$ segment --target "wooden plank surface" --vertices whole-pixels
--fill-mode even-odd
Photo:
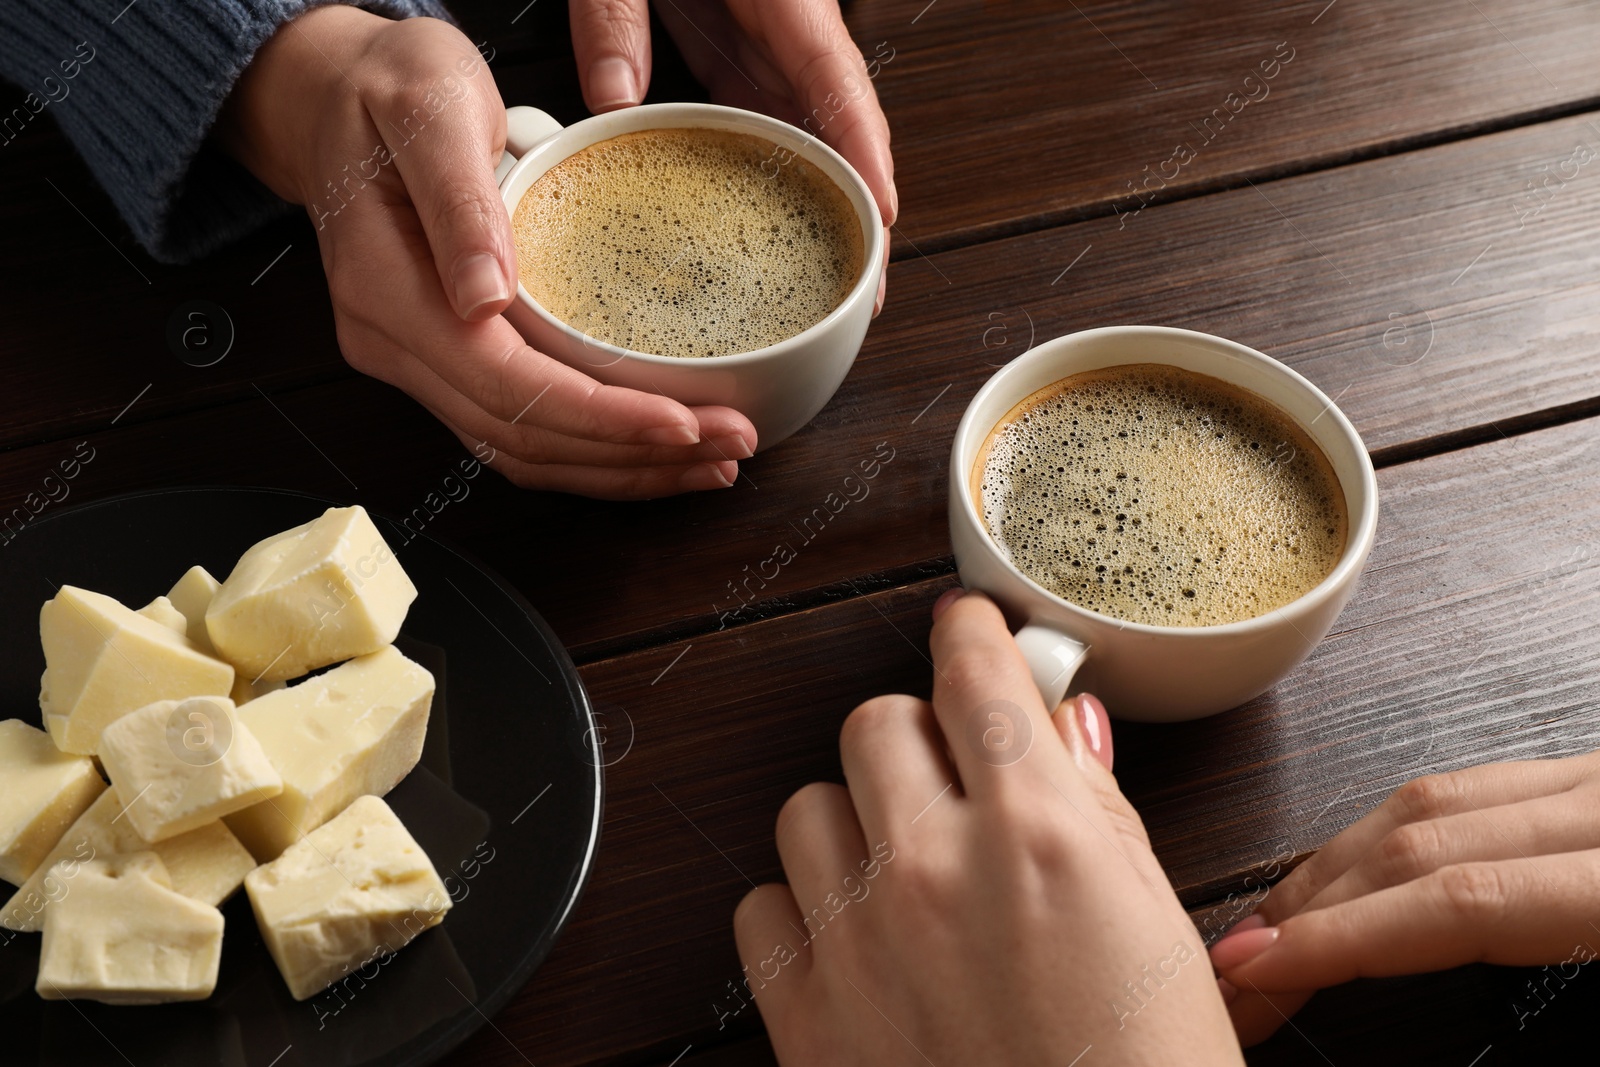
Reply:
[[[1590,60],[1600,44],[1600,12],[1582,0],[1481,0],[1472,4],[1435,0],[1379,5],[1306,0],[1285,4],[1174,4],[1151,0],[1106,0],[1069,4],[1045,0],[846,0],[846,22],[875,74],[875,85],[893,127],[903,214],[895,254],[905,256],[1137,206],[1141,199],[1167,199],[1474,133],[1589,107],[1600,97],[1600,72]],[[564,65],[565,22],[549,7],[509,20],[521,5],[459,0],[453,6],[471,34],[514,55]],[[1193,148],[1193,158],[1173,156],[1180,143]]]
[[[1223,901],[1276,859],[1307,854],[1417,774],[1497,760],[1567,755],[1595,748],[1600,717],[1600,420],[1590,420],[1386,469],[1379,474],[1383,516],[1363,585],[1327,640],[1295,674],[1264,697],[1223,716],[1175,726],[1116,724],[1118,778],[1146,821],[1156,852],[1203,929],[1219,931],[1239,916]],[[721,1031],[715,1005],[729,1005],[726,982],[739,974],[728,926],[733,907],[751,884],[780,877],[771,828],[781,802],[808,780],[839,780],[838,727],[855,703],[886,690],[927,694],[931,675],[925,654],[931,602],[952,582],[946,577],[587,665],[582,673],[615,738],[631,736],[631,747],[611,749],[602,850],[586,900],[548,963],[496,1022],[541,1066],[647,1053],[668,1060],[685,1046],[743,1034],[753,1010],[736,1014]],[[485,1030],[454,1063],[512,1063],[518,1055]]]
[[[1600,199],[1600,159],[1589,166],[1518,233],[1511,198],[1530,169],[1568,156],[1576,140],[1600,146],[1588,119],[1567,120],[1157,208],[1119,235],[1112,219],[1066,227],[892,266],[891,300],[839,395],[806,431],[751,462],[734,490],[638,505],[606,504],[515,490],[494,475],[471,483],[472,496],[421,516],[431,531],[470,547],[527,592],[581,659],[715,630],[779,612],[949,570],[944,478],[950,437],[965,403],[994,370],[1033,341],[1110,322],[1151,322],[1218,332],[1282,358],[1338,400],[1382,462],[1600,409]],[[73,488],[76,499],[145,486],[213,482],[280,485],[354,499],[396,514],[414,514],[466,453],[419,408],[388,387],[353,377],[306,389],[278,392],[268,378],[231,405],[146,424],[133,417],[89,437],[102,456]],[[16,509],[70,445],[60,442],[0,454],[0,504]],[[826,502],[863,463],[879,465],[868,496],[833,513]],[[775,573],[769,562],[779,542],[796,548],[796,558]],[[1055,285],[1051,281],[1089,243],[1094,249]],[[125,405],[141,383],[131,377],[117,397]],[[581,543],[582,565],[551,565],[569,559]]]
[[[1448,1064],[1457,1067],[1507,1067],[1564,1061],[1583,1036],[1600,1003],[1600,983],[1584,971],[1571,982],[1560,982],[1537,970],[1479,965],[1439,974],[1384,980],[1361,980],[1321,993],[1271,1040],[1245,1053],[1250,1067],[1297,1067],[1317,1063],[1380,1065]],[[683,1058],[657,1060],[652,1067],[775,1067],[777,1062],[764,1033],[713,1045],[691,1046]],[[1544,1006],[1531,995],[1529,986],[1540,994]]]
[[[1050,0],[998,3],[981,0],[899,0],[851,4],[849,25],[869,56],[881,40],[898,52],[876,81],[895,131],[897,172],[905,210],[896,248],[931,250],[1094,214],[1134,210],[1143,198],[1167,199],[1515,123],[1543,113],[1592,107],[1600,92],[1600,69],[1589,60],[1600,45],[1600,10],[1581,0],[1478,0],[1470,5],[1443,0],[1378,5],[1307,0],[1285,4],[1173,4],[1150,0],[1063,4]],[[1280,56],[1292,56],[1270,80],[1261,77]]]
[[[1130,212],[1156,202],[1580,109],[1600,95],[1600,69],[1588,60],[1600,42],[1600,11],[1579,0],[1488,0],[1472,6],[1441,0],[1395,5],[1305,3],[1230,7],[1225,18],[1206,5],[958,0],[857,0],[846,16],[868,55],[893,54],[875,80],[894,125],[903,217],[895,239],[899,258],[1071,220]],[[17,397],[0,432],[0,447],[60,437],[108,421],[140,396],[124,418],[139,420],[252,394],[251,382],[279,388],[343,375],[311,226],[291,218],[192,267],[161,266],[143,255],[52,123],[39,122],[8,145],[0,199],[0,260],[9,325],[0,346]],[[491,64],[506,101],[537,103],[567,122],[583,116],[560,6],[463,2],[457,6],[469,33],[497,53]],[[179,362],[165,338],[173,317],[205,327],[190,338],[223,336],[222,321],[189,320],[182,309],[196,299],[221,307],[231,320],[235,342],[225,361],[202,371]],[[1508,221],[1539,165],[1557,166],[1573,146],[1556,145],[1510,164],[1493,196]],[[670,47],[659,48],[653,100],[700,96]],[[1398,259],[1432,245],[1440,230],[1425,207],[1389,241]],[[1274,57],[1281,41],[1295,54],[1263,88],[1247,89],[1243,77]],[[1396,306],[1368,311],[1414,319],[1434,310],[1423,294],[1395,291]],[[1087,244],[1099,244],[1080,269],[1106,253],[1097,231],[1039,267],[1054,275]],[[1179,140],[1196,150],[1171,181],[1144,177],[1163,170]],[[1165,225],[1147,208],[1126,225],[1160,233]],[[1268,95],[1232,114],[1229,92],[1262,94]],[[1492,242],[1511,248],[1497,225],[1466,258]]]

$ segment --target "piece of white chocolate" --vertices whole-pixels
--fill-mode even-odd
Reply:
[[[384,795],[414,767],[422,751],[434,687],[433,676],[390,646],[276,692],[264,695],[238,709],[238,718],[254,735],[283,780],[283,791],[276,798],[224,817],[227,824],[259,861],[268,862],[310,831],[335,816],[359,795]]]
[[[416,590],[364,508],[331,508],[316,520],[262,541],[247,550],[214,596],[206,612],[206,629],[218,653],[254,681],[296,678],[315,669],[375,651],[394,642]]]
[[[160,623],[178,633],[187,636],[188,621],[166,596],[156,598],[135,613]]]
[[[131,610],[109,596],[71,586],[64,586],[41,608],[40,633],[47,666],[40,702],[48,731],[59,748],[72,754],[95,755],[101,731],[118,717],[157,700],[204,696],[227,696],[233,685],[233,669],[198,650],[187,638],[161,623]]]
[[[205,625],[205,614],[220,584],[204,567],[196,565],[190,568],[168,592],[167,599],[186,619],[186,634],[196,646],[209,655],[216,655]]]
[[[386,803],[376,796],[361,796],[343,812],[285,851],[279,858],[252,871],[244,882],[264,941],[295,999],[306,1000],[348,972],[398,951],[421,932],[439,923],[453,902],[429,858]]]
[[[44,999],[89,999],[111,1004],[133,1005],[204,999],[215,989],[225,920],[216,907],[202,904],[175,891],[163,863],[155,853],[149,851],[84,862],[71,872],[71,892],[54,905],[45,924],[35,991]]]
[[[210,906],[222,903],[241,883],[256,861],[220,820],[154,844],[144,842],[126,816],[115,789],[107,789],[89,806],[0,911],[0,926],[20,932],[38,932],[49,910],[72,891],[71,877],[62,878],[59,874],[87,861],[151,850],[161,857],[176,891]]]
[[[280,794],[283,781],[248,728],[239,721],[232,700],[215,696],[156,702],[115,720],[101,735],[99,756],[125,808],[124,815],[146,842],[160,842]]]
[[[31,876],[67,830],[106,787],[89,758],[61,753],[46,733],[18,719],[0,721],[0,879],[20,886]]]

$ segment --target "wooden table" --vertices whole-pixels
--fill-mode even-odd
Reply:
[[[1151,322],[1216,332],[1278,356],[1335,397],[1365,437],[1379,470],[1383,515],[1365,582],[1327,640],[1293,677],[1243,709],[1190,725],[1117,727],[1118,770],[1180,895],[1204,928],[1219,929],[1273,860],[1310,853],[1413,775],[1499,759],[1577,754],[1600,738],[1600,162],[1573,163],[1600,150],[1600,6],[1575,0],[1344,0],[1238,5],[1092,0],[857,0],[846,16],[863,51],[886,57],[875,81],[893,125],[901,202],[886,306],[842,391],[808,429],[744,467],[733,491],[629,506],[522,492],[490,477],[435,514],[424,505],[462,450],[419,406],[342,364],[310,226],[286,221],[192,268],[163,267],[144,256],[57,131],[39,122],[5,148],[1,204],[8,411],[0,435],[0,505],[15,507],[85,441],[96,457],[70,485],[70,503],[135,489],[197,483],[290,486],[409,515],[498,568],[538,606],[571,649],[594,699],[631,748],[608,768],[604,838],[593,878],[564,940],[522,993],[449,1064],[770,1064],[755,1010],[717,1020],[738,969],[729,916],[749,884],[780,877],[771,828],[781,802],[806,781],[838,778],[837,727],[856,702],[886,690],[928,692],[928,606],[954,580],[943,507],[949,439],[964,405],[991,372],[1033,342],[1093,325]],[[1359,982],[1321,995],[1250,1063],[1535,1063],[1588,1035],[1600,979],[1584,972],[1517,1025],[1532,972],[1482,967],[1415,979]],[[504,98],[582,116],[560,3],[476,0],[459,8],[473,39],[488,42]],[[731,591],[881,441],[894,453],[872,486],[747,603]],[[207,369],[181,363],[163,339],[174,309],[197,298],[226,308],[236,332],[228,357]],[[699,96],[670,47],[659,48],[653,99]]]

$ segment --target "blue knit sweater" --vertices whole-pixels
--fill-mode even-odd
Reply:
[[[0,73],[20,87],[0,107],[0,165],[8,144],[27,133],[48,110],[106,189],[138,240],[159,260],[174,262],[197,258],[286,210],[287,206],[206,138],[228,93],[260,47],[281,24],[326,0],[43,0],[0,0]],[[448,18],[440,0],[360,0],[361,7],[394,18],[424,15]]]

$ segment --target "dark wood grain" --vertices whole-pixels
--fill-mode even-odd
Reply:
[[[1361,588],[1327,640],[1289,680],[1242,709],[1191,724],[1115,726],[1118,778],[1146,821],[1157,854],[1203,932],[1219,933],[1249,909],[1227,895],[1259,893],[1274,861],[1307,854],[1415,775],[1491,761],[1576,754],[1600,743],[1600,422],[1589,420],[1381,471],[1381,531]],[[733,907],[752,884],[781,877],[772,841],[772,823],[784,799],[809,780],[839,780],[837,728],[854,704],[882,691],[929,692],[928,608],[950,580],[941,578],[585,666],[585,684],[612,724],[632,722],[633,744],[608,770],[606,823],[596,875],[576,919],[547,964],[497,1022],[540,1065],[584,1062],[622,1053],[668,1059],[686,1046],[743,1034],[752,1010],[733,1016],[722,1031],[714,1004],[729,1005],[725,982],[739,974],[728,926]],[[487,1031],[456,1062],[513,1063],[518,1056]]]
[[[1095,3],[861,0],[847,9],[852,30],[869,55],[894,53],[875,81],[894,124],[903,219],[895,237],[899,257],[1139,207],[1126,186],[1170,158],[1177,141],[1193,141],[1197,156],[1147,199],[1158,202],[1582,109],[1600,93],[1600,71],[1588,60],[1600,42],[1600,15],[1576,0],[1464,5],[1444,0],[1398,5],[1335,4],[1315,21],[1325,2],[1217,7],[1146,2]],[[12,386],[0,447],[66,436],[112,419],[149,386],[124,418],[138,420],[251,394],[250,382],[279,387],[347,375],[336,347],[312,229],[304,220],[288,220],[195,265],[172,268],[145,257],[51,122],[39,121],[6,146],[0,200],[0,278],[9,320],[0,348]],[[459,5],[468,32],[496,53],[491,65],[506,101],[537,103],[567,122],[583,116],[560,6],[472,2]],[[1452,275],[1491,241],[1519,256],[1538,252],[1500,233],[1538,165],[1559,163],[1572,146],[1554,143],[1505,162],[1492,195],[1497,213],[1436,268]],[[201,370],[180,363],[164,339],[168,322],[182,304],[210,300],[232,317],[236,342],[224,363]],[[1384,213],[1390,203],[1380,191],[1371,224],[1391,228],[1386,246],[1398,267],[1451,232],[1421,200],[1406,223]],[[1260,99],[1205,135],[1195,130],[1257,64],[1272,57],[1280,41],[1295,51]],[[1392,286],[1393,307],[1367,304],[1356,342],[1393,312],[1415,319],[1435,311],[1431,296]],[[652,100],[700,96],[670,45],[661,45]],[[1038,270],[1052,277],[1089,243],[1098,245],[1078,269],[1095,267],[1111,238],[1097,227],[1041,257]],[[1127,224],[1160,239],[1168,223],[1148,209]],[[1341,284],[1324,263],[1318,273],[1331,299]],[[1335,250],[1324,249],[1339,269],[1353,274]],[[1276,218],[1263,203],[1260,226]]]
[[[1565,983],[1533,969],[1491,967],[1482,965],[1437,974],[1396,979],[1361,980],[1321,993],[1272,1039],[1246,1052],[1250,1067],[1295,1067],[1322,1062],[1401,1065],[1432,1064],[1478,1067],[1501,1067],[1566,1061],[1600,1004],[1600,981],[1588,971]],[[765,1034],[709,1045],[691,1046],[682,1059],[659,1059],[652,1067],[775,1067],[777,1062]]]
[[[1600,73],[1586,59],[1600,43],[1600,12],[1578,1],[1356,5],[1318,0],[1281,5],[1227,5],[1174,5],[1155,1],[1107,3],[940,3],[911,25],[924,0],[858,5],[850,18],[858,41],[906,46],[877,81],[898,136],[896,161],[905,210],[900,239],[929,250],[1039,224],[1138,207],[1131,189],[1149,181],[1158,199],[1340,162],[1568,107],[1590,106],[1600,92]],[[1282,43],[1295,57],[1266,85],[1243,82]],[[1232,116],[1228,95],[1268,94]],[[1190,146],[1195,158],[1179,169],[1167,164],[1180,144]],[[1218,107],[1228,122],[1201,128]]]
[[[1600,12],[1579,0],[1482,0],[1474,5],[1437,0],[1381,5],[1306,0],[1287,4],[1174,4],[1151,0],[1108,0],[1071,4],[1048,0],[855,0],[845,4],[847,24],[864,55],[877,58],[875,85],[893,127],[902,212],[895,255],[907,256],[1136,206],[1129,184],[1161,200],[1373,155],[1591,106],[1600,95],[1600,74],[1590,59],[1600,46]],[[513,53],[557,60],[549,40],[565,27],[509,20],[523,5],[462,0],[454,5],[472,33]],[[1263,85],[1259,65],[1273,58],[1281,43],[1291,60]],[[1195,149],[1192,162],[1162,168],[1182,143]],[[1146,166],[1158,177],[1145,190]]]
[[[1522,424],[1600,410],[1600,244],[1600,170],[1585,170],[1518,233],[1508,197],[1530,165],[1567,156],[1575,140],[1600,141],[1586,118],[1567,120],[1154,209],[1121,234],[1110,221],[1086,223],[893,265],[890,301],[838,396],[805,431],[750,463],[733,491],[636,505],[607,504],[518,491],[491,475],[473,482],[471,497],[425,517],[429,530],[468,545],[527,592],[581,659],[716,629],[949,570],[944,476],[951,433],[967,401],[994,369],[1035,340],[1112,322],[1152,322],[1217,332],[1277,355],[1338,399],[1383,463],[1434,448],[1515,433]],[[134,416],[89,438],[103,455],[73,489],[76,499],[144,486],[202,482],[285,485],[357,499],[392,513],[414,513],[466,453],[420,409],[386,386],[344,377],[319,387],[281,391],[263,379],[271,404],[243,380],[240,400],[175,419],[140,424]],[[21,507],[68,441],[0,454],[0,505]],[[867,496],[818,527],[814,512],[874,455],[886,456]],[[776,575],[763,565],[783,542],[798,555]],[[1050,282],[1088,243],[1095,247],[1058,285]],[[93,389],[96,377],[56,373],[54,391],[77,379]]]

